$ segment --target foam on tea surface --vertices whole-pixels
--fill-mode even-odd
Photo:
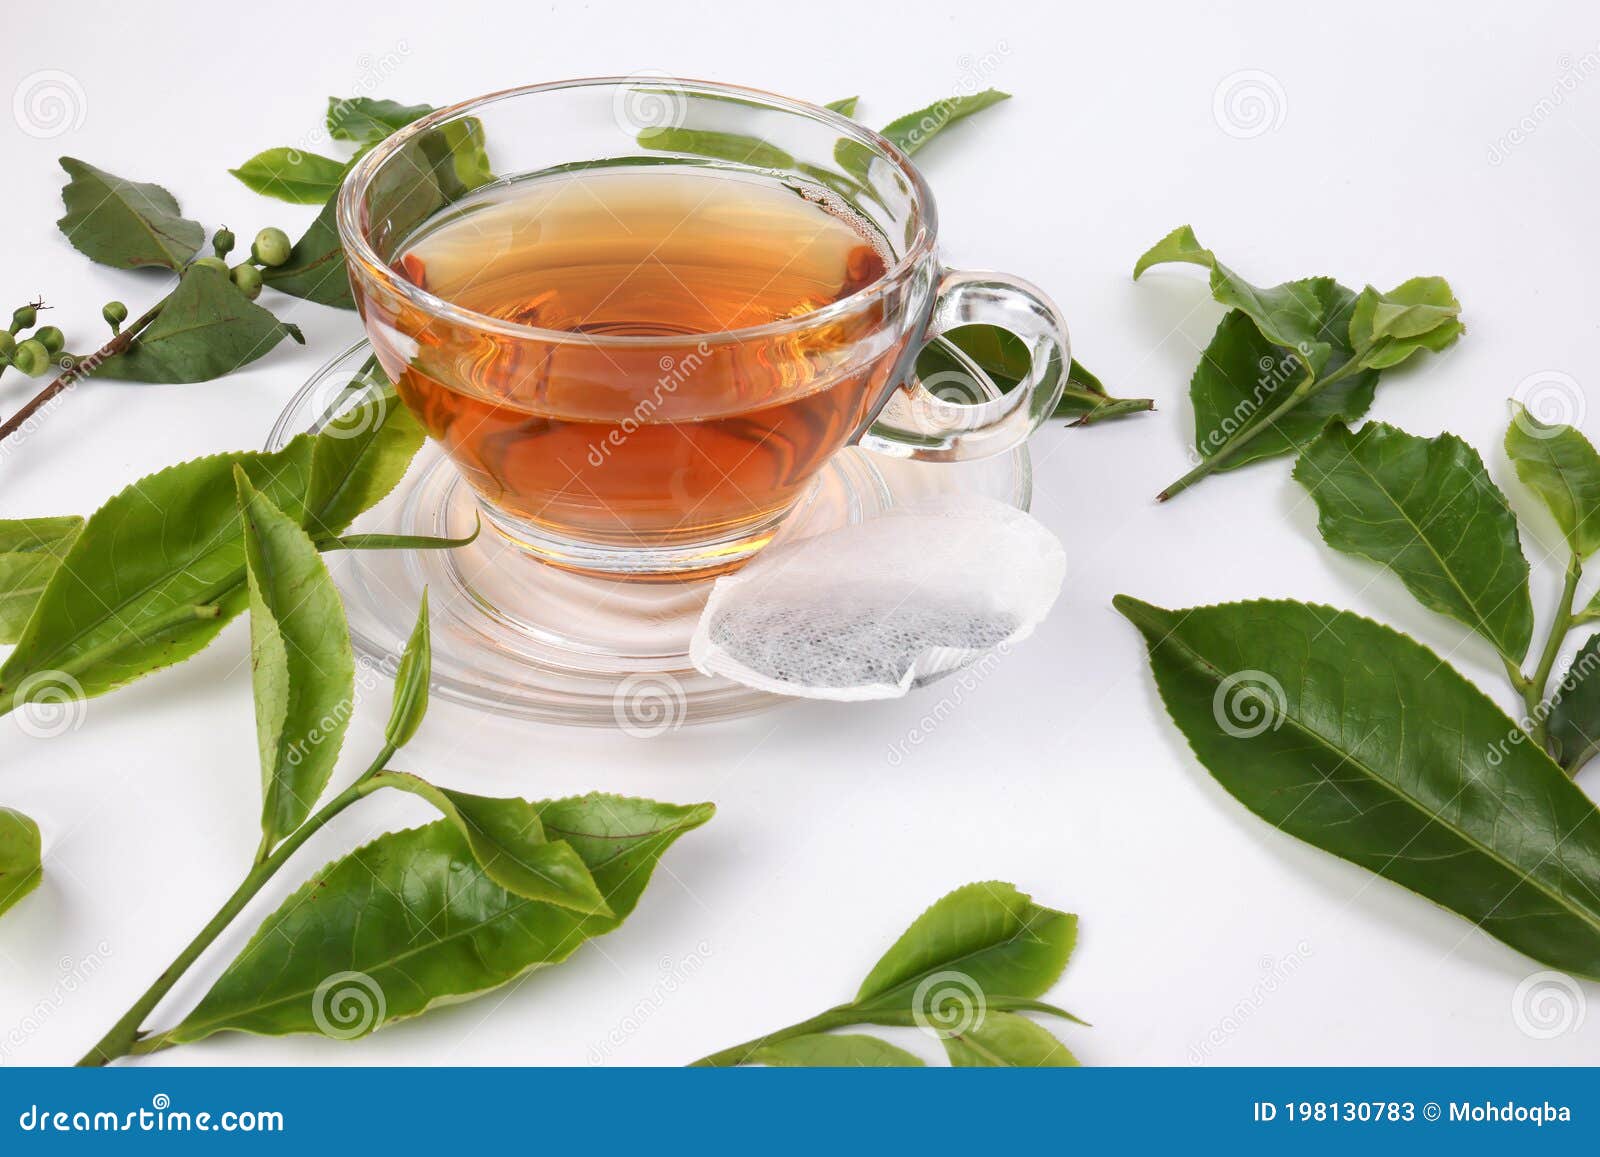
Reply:
[[[690,658],[701,672],[727,677],[757,689],[793,696],[847,701],[895,697],[970,663],[986,652],[1025,639],[1054,603],[1065,574],[1065,555],[1058,540],[1032,516],[992,500],[947,496],[811,538],[770,548],[740,572],[717,581],[691,643]]]

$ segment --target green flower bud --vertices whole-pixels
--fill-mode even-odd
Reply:
[[[64,334],[58,327],[52,326],[39,327],[32,338],[42,344],[51,355],[58,353],[64,348],[65,344]]]
[[[256,299],[260,294],[263,284],[263,278],[260,270],[253,265],[243,264],[233,268],[230,275],[235,285],[251,300]]]
[[[236,242],[235,235],[224,226],[215,233],[213,239],[213,248],[217,257],[225,257],[234,249]]]
[[[38,377],[43,375],[50,369],[52,362],[50,351],[40,341],[31,338],[18,343],[12,357],[16,367],[30,377]]]
[[[104,319],[111,327],[114,333],[118,331],[121,325],[128,318],[128,310],[125,304],[119,301],[110,301],[102,308],[102,315]]]
[[[7,330],[0,330],[0,356],[9,359],[15,350],[17,342],[14,336]]]
[[[252,246],[252,258],[264,266],[275,267],[284,264],[289,258],[292,245],[287,235],[283,230],[273,227],[266,227],[258,233]]]
[[[227,264],[222,258],[214,256],[205,256],[192,261],[192,266],[204,267],[216,270],[224,274],[230,272]]]
[[[34,305],[25,305],[14,310],[10,329],[15,332],[32,327],[37,322],[37,311]]]

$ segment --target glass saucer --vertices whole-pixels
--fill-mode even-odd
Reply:
[[[424,585],[430,598],[434,695],[480,709],[553,723],[605,727],[642,735],[752,713],[790,700],[696,671],[688,660],[689,642],[714,579],[656,583],[627,582],[561,571],[538,560],[495,530],[487,518],[476,542],[453,550],[329,552],[324,558],[345,602],[353,644],[358,653],[379,664],[393,664],[411,630]],[[781,526],[773,542],[791,541],[866,520],[895,506],[949,491],[987,496],[1026,510],[1031,500],[1031,465],[1026,447],[986,460],[946,464],[913,463],[850,447],[835,456]],[[396,490],[355,522],[349,532],[461,537],[471,533],[478,513],[478,498],[432,441],[424,445]],[[326,364],[295,394],[270,433],[266,449],[278,449],[298,433],[320,429],[326,421],[363,398],[349,387],[372,353],[363,340]]]

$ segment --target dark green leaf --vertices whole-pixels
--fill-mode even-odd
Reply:
[[[1008,99],[1010,94],[993,89],[987,89],[973,94],[952,96],[896,119],[881,130],[883,135],[909,155],[914,154],[951,125]]]
[[[73,246],[98,263],[118,268],[162,267],[178,271],[198,252],[205,239],[205,229],[197,222],[182,217],[177,200],[161,186],[128,181],[76,159],[64,156],[59,161],[71,179],[62,192],[67,214],[56,222]]]
[[[327,129],[334,139],[370,145],[379,142],[399,129],[434,111],[428,104],[404,105],[394,101],[361,97],[341,98],[329,97],[326,118]]]
[[[1528,585],[1529,566],[1522,553],[1515,517],[1474,449],[1451,434],[1427,440],[1380,423],[1369,423],[1356,433],[1336,422],[1306,449],[1294,468],[1294,477],[1306,487],[1318,506],[1321,536],[1335,549],[1368,558],[1391,570],[1426,607],[1460,621],[1484,637],[1513,665],[1522,662],[1532,637],[1533,615]]]
[[[229,172],[255,192],[280,200],[297,204],[323,204],[336,192],[348,168],[348,162],[288,147],[264,150]]]
[[[859,101],[859,96],[852,96],[827,103],[824,107],[847,117],[853,117]]]
[[[941,974],[958,973],[964,985],[988,993],[1024,998],[1041,997],[1058,979],[1075,944],[1077,917],[1035,904],[1030,897],[1005,882],[989,881],[965,885],[939,900],[917,919],[878,962],[861,985],[854,1004],[859,1010],[912,1009],[935,997]]]
[[[1438,353],[1454,342],[1465,329],[1459,321],[1460,305],[1446,281],[1438,277],[1419,277],[1408,280],[1385,295],[1368,285],[1361,293],[1352,314],[1349,330],[1351,344],[1356,350],[1369,350],[1361,356],[1361,364],[1377,370],[1400,364],[1421,349]]]
[[[1400,633],[1347,612],[1287,601],[1255,601],[1171,612],[1119,594],[1115,605],[1145,636],[1161,699],[1204,767],[1247,808],[1289,834],[1351,861],[1449,908],[1519,951],[1551,967],[1590,977],[1600,977],[1600,816],[1591,802],[1497,706],[1438,656]]]
[[[322,870],[267,920],[186,1020],[163,1038],[171,1043],[196,1040],[225,1029],[267,1034],[327,1031],[340,1036],[359,1036],[383,1024],[419,1014],[436,1003],[460,999],[498,987],[537,967],[560,963],[588,939],[612,931],[632,912],[661,854],[680,836],[713,815],[711,804],[684,807],[599,795],[546,803],[538,809],[548,835],[569,841],[586,864],[614,914],[590,915],[513,895],[492,881],[476,863],[461,833],[447,820],[382,837]],[[366,992],[369,1013],[352,1020],[339,1006],[340,989],[352,985],[345,997]]]
[[[1062,1043],[1043,1027],[1015,1013],[989,1011],[974,1025],[942,1038],[953,1067],[1076,1067],[1077,1061]]]
[[[610,909],[585,863],[572,846],[563,840],[548,841],[540,818],[539,806],[517,798],[492,798],[439,788],[409,773],[389,771],[375,777],[372,784],[403,790],[427,800],[460,830],[476,862],[493,881],[514,894],[590,914],[610,915]]]
[[[232,372],[265,355],[286,336],[304,344],[298,330],[247,298],[223,272],[202,266],[192,266],[183,274],[177,289],[169,296],[156,320],[141,334],[131,350],[106,360],[93,371],[97,377],[152,383],[182,383],[212,380]]]
[[[242,465],[233,468],[242,519],[250,610],[252,675],[263,786],[262,828],[268,848],[304,823],[331,776],[354,705],[354,663],[342,602],[313,543],[302,527],[255,489]]]
[[[78,515],[0,521],[0,644],[11,644],[17,641],[44,588],[84,525],[84,519]]]
[[[823,1034],[803,1035],[765,1044],[752,1053],[747,1063],[779,1067],[821,1067],[842,1068],[865,1067],[921,1067],[925,1064],[919,1057],[873,1036],[862,1034]]]
[[[1536,492],[1555,519],[1572,553],[1583,560],[1600,548],[1600,456],[1585,436],[1571,426],[1544,424],[1518,405],[1505,437],[1505,450],[1522,482]]]
[[[330,200],[305,233],[293,246],[288,261],[280,266],[263,270],[263,283],[279,292],[332,307],[352,310],[356,308],[351,291],[341,243],[337,232],[335,203]]]
[[[1314,440],[1331,419],[1356,420],[1369,409],[1379,376],[1376,371],[1363,370],[1313,393],[1286,414],[1273,413],[1305,379],[1304,363],[1292,353],[1269,342],[1246,314],[1235,309],[1224,317],[1203,354],[1191,380],[1190,393],[1195,415],[1195,446],[1202,460],[1211,458],[1256,426],[1265,426],[1218,468],[1225,471],[1265,458],[1298,451]],[[1334,302],[1348,292],[1326,278],[1301,283]]]
[[[0,807],[0,915],[5,912],[38,886],[42,878],[40,833],[37,824],[29,817],[10,808]]]
[[[428,709],[431,672],[431,648],[427,589],[424,588],[416,623],[396,670],[391,715],[385,730],[386,742],[395,749],[403,747],[413,738]]]
[[[1570,775],[1576,774],[1600,749],[1600,633],[1592,636],[1581,647],[1568,670],[1563,676],[1551,701],[1547,725],[1549,737],[1554,746],[1558,763]]]

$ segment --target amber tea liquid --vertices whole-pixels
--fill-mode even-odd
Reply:
[[[632,548],[715,541],[775,521],[796,500],[825,460],[860,434],[891,390],[905,340],[882,321],[881,309],[844,307],[812,327],[772,326],[826,309],[879,280],[891,260],[880,237],[825,195],[755,175],[694,166],[624,166],[520,181],[455,207],[404,246],[393,267],[434,295],[479,314],[553,333],[488,329],[402,312],[394,327],[414,343],[396,380],[403,399],[498,512],[559,540]],[[732,342],[727,331],[769,327]]]

